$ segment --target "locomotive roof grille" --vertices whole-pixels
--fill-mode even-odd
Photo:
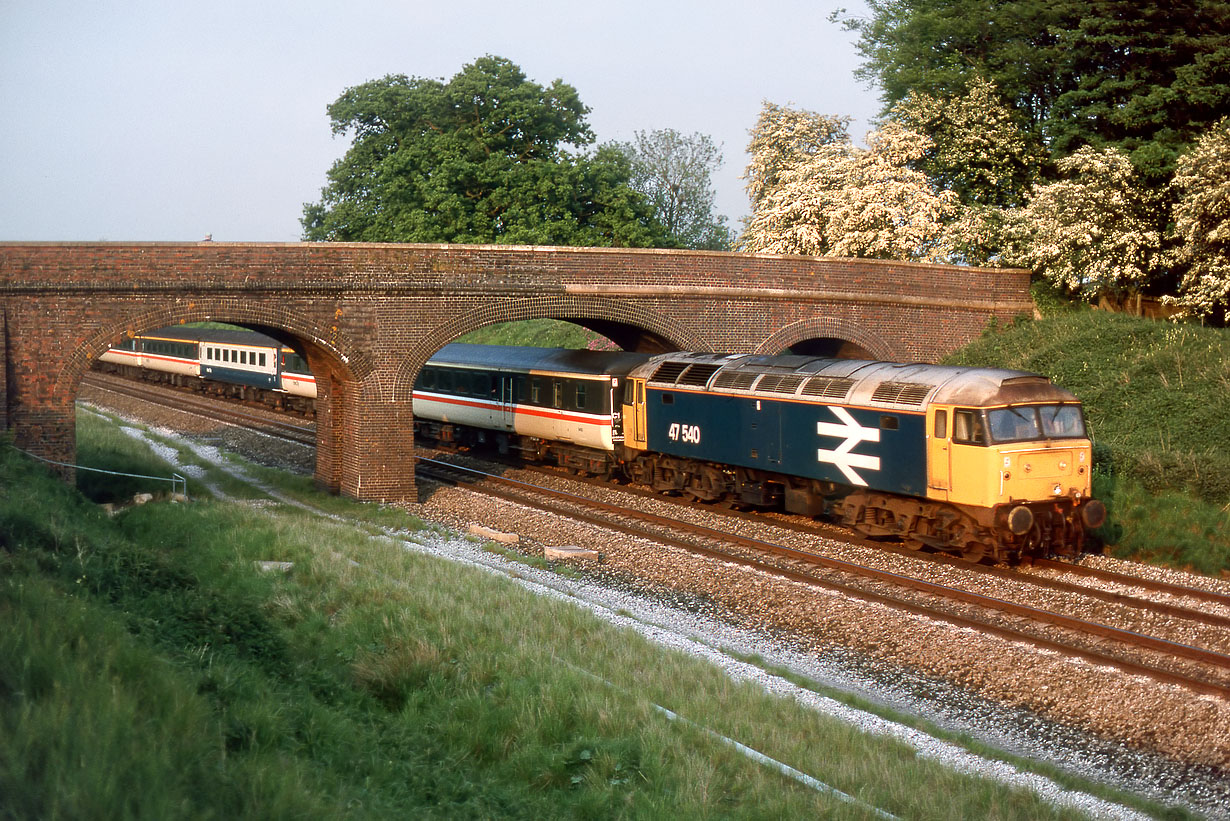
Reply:
[[[678,384],[703,387],[707,384],[711,376],[722,367],[721,363],[694,363],[676,379]]]
[[[844,400],[848,395],[854,384],[854,380],[849,378],[814,377],[808,379],[802,391],[802,395],[828,399]]]
[[[664,382],[673,384],[684,371],[688,368],[690,363],[674,361],[668,361],[660,364],[652,376],[649,381],[656,382]]]
[[[713,386],[715,389],[719,388],[735,390],[749,390],[759,374],[744,371],[730,370],[724,370],[715,378]]]
[[[874,401],[888,403],[920,406],[935,386],[913,383],[891,382],[882,382],[875,390],[871,398]]]
[[[756,386],[757,391],[771,392],[791,394],[795,393],[799,386],[803,381],[804,377],[794,374],[764,374]]]

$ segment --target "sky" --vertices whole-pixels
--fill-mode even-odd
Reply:
[[[214,0],[0,0],[0,241],[191,241],[298,242],[304,203],[319,201],[329,167],[350,147],[349,138],[332,136],[326,107],[350,87],[394,73],[447,80],[483,54],[506,57],[542,86],[558,78],[577,89],[598,142],[633,140],[635,132],[668,128],[707,135],[724,148],[725,162],[713,175],[718,211],[736,228],[748,209],[743,178],[749,134],[764,101],[853,118],[851,133],[859,143],[880,108],[879,94],[852,76],[860,62],[852,35],[827,19],[838,6],[855,15],[866,13],[862,0],[610,0],[602,4],[573,0],[445,0]]]

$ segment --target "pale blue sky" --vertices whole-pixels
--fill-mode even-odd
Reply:
[[[786,0],[583,3],[578,0],[416,2],[388,0],[218,0],[207,4],[181,0],[0,0],[0,240],[194,241],[210,234],[218,241],[297,241],[303,203],[318,200],[327,170],[350,143],[331,136],[325,107],[348,87],[389,74],[447,78],[484,53],[507,57],[541,85],[559,78],[577,88],[599,142],[630,139],[637,130],[667,128],[707,134],[725,146],[726,163],[715,176],[719,210],[736,225],[748,209],[742,181],[748,136],[763,100],[855,118],[852,133],[860,139],[879,107],[878,91],[856,82],[853,37],[826,19],[838,5],[861,14],[863,2]]]

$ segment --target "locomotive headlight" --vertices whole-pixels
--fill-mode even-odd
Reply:
[[[1101,526],[1105,522],[1107,513],[1105,506],[1099,500],[1091,499],[1082,506],[1081,511],[1081,518],[1086,527],[1090,529],[1095,529]]]
[[[1062,495],[1062,488],[1060,484],[1055,484],[1053,488],[1053,494],[1057,496]]]
[[[1009,530],[1014,534],[1018,536],[1024,535],[1030,531],[1034,524],[1034,516],[1032,512],[1029,508],[1022,505],[1018,505],[1009,512],[1007,518],[1007,525]]]

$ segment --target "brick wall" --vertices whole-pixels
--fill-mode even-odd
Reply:
[[[630,349],[655,350],[685,349],[775,353],[807,339],[842,339],[878,357],[932,362],[976,336],[992,316],[1004,320],[1031,310],[1028,272],[878,261],[679,251],[384,244],[74,243],[0,243],[0,383],[0,427],[12,429],[19,445],[50,458],[71,461],[76,452],[71,410],[81,375],[99,354],[124,336],[171,324],[210,319],[255,327],[303,348],[322,388],[319,413],[317,478],[321,485],[363,499],[396,500],[414,493],[409,400],[414,377],[425,358],[457,336],[492,322],[545,317],[568,319],[601,331]]]

